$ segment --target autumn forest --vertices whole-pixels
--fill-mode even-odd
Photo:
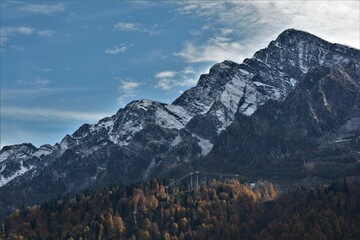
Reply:
[[[3,229],[0,233],[0,239],[160,239],[300,239],[314,240],[345,239],[360,239],[360,182],[353,180],[338,180],[329,186],[310,189],[301,187],[294,191],[279,193],[271,183],[259,183],[254,187],[234,179],[213,179],[202,183],[193,190],[187,190],[186,185],[173,185],[170,190],[165,189],[165,183],[158,180],[153,180],[147,183],[125,186],[120,185],[108,187],[98,191],[85,192],[74,197],[65,196],[31,207],[24,207],[15,211],[5,220],[1,224]]]

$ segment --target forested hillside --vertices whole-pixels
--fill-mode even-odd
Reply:
[[[146,183],[128,186],[114,186],[106,188],[100,191],[86,192],[73,198],[66,197],[54,199],[43,204],[17,210],[3,222],[4,228],[0,235],[0,239],[161,239],[317,239],[360,239],[360,182],[353,180],[340,180],[327,187],[322,187],[311,189],[300,188],[296,191],[283,193],[279,195],[272,184],[259,182],[252,185],[242,184],[237,180],[213,180],[201,184],[191,191],[184,185],[173,185],[166,190],[166,184],[156,180]]]

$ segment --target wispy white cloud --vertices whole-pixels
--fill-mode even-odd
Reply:
[[[197,37],[207,33],[216,31],[217,29],[217,28],[206,25],[200,28],[191,29],[189,32],[192,36]]]
[[[56,88],[51,85],[51,80],[44,78],[39,77],[31,80],[21,80],[23,79],[16,80],[17,86],[13,88],[1,88],[0,98],[2,101],[16,99],[22,99],[24,100],[38,98],[55,94],[62,92],[78,92],[91,91],[98,90],[98,88],[87,88],[83,86],[79,87],[70,87],[72,88],[60,87]]]
[[[33,28],[25,27],[16,27],[12,28],[5,28],[5,32],[7,30],[10,32],[18,33],[26,35],[31,35],[34,31],[34,29]]]
[[[152,28],[146,29],[145,28],[145,32],[147,32],[151,35],[158,35],[164,32],[165,30],[162,26],[158,24],[155,24],[150,27]]]
[[[195,85],[197,81],[196,78],[199,76],[196,76],[195,72],[191,67],[187,67],[182,70],[178,72],[174,71],[166,71],[160,72],[155,74],[154,77],[158,79],[157,83],[155,87],[155,88],[159,88],[165,91],[169,91],[175,87],[184,86],[191,86]]]
[[[120,85],[120,89],[123,91],[128,92],[128,91],[132,91],[140,86],[141,85],[137,82],[129,81],[122,81]]]
[[[53,36],[56,32],[57,31],[51,30],[41,30],[37,32],[38,36],[43,37],[49,37]]]
[[[265,47],[271,40],[276,38],[284,30],[290,28],[295,28],[307,31],[327,40],[331,42],[335,42],[360,48],[360,1],[233,1],[229,2],[225,1],[217,2],[193,1],[178,3],[177,13],[191,15],[191,17],[202,19],[206,28],[191,33],[196,34],[201,34],[207,30],[211,30],[212,37],[208,40],[187,40],[184,44],[183,49],[174,55],[184,58],[188,62],[217,62],[227,59],[235,61],[242,61],[244,57],[250,57],[255,51]]]
[[[246,46],[242,45],[238,42],[231,40],[233,39],[222,37],[215,37],[208,40],[200,46],[198,46],[191,42],[186,42],[183,49],[179,52],[175,53],[174,56],[178,56],[184,58],[188,62],[192,63],[201,62],[217,62],[225,60],[241,61],[244,57],[243,53]]]
[[[48,15],[50,16],[55,14],[56,13],[62,12],[65,11],[65,6],[63,3],[59,3],[57,4],[50,5],[48,4],[26,4],[26,5],[21,7],[21,10],[31,13],[41,14]]]
[[[156,35],[161,34],[164,30],[164,29],[161,25],[157,24],[155,24],[148,28],[143,26],[142,24],[134,22],[118,22],[118,23],[114,25],[114,30],[122,31],[143,32],[147,33],[151,35]]]
[[[186,67],[182,70],[182,74],[187,74],[185,75],[190,74],[194,74],[195,72],[193,68],[189,66],[187,67]]]
[[[4,26],[0,28],[0,45],[3,49],[7,43],[8,44],[12,38],[14,38],[18,36],[25,36],[29,37],[34,36],[45,37],[49,37],[53,36],[56,32],[56,31],[48,29],[44,30],[38,30],[31,27],[24,26],[12,27],[4,27]],[[11,45],[17,47],[21,47],[24,51],[24,46],[19,46]],[[13,50],[17,50],[19,49],[15,49]]]
[[[5,46],[5,44],[9,42],[11,37],[13,37],[19,34],[29,36],[33,34],[34,30],[33,28],[25,27],[6,27],[2,26],[0,29],[0,45],[1,47]]]
[[[170,90],[174,85],[176,82],[176,80],[167,78],[161,78],[163,79],[159,79],[157,83],[156,88],[159,88],[166,91]]]
[[[129,22],[120,22],[116,24],[115,23],[114,28],[115,30],[124,31],[143,31],[141,25],[139,23]]]
[[[40,71],[45,72],[51,72],[54,70],[50,68],[42,68],[44,69],[40,69]]]
[[[125,52],[131,45],[127,45],[123,44],[119,46],[115,46],[114,48],[107,48],[105,51],[106,54],[115,55],[117,55]]]
[[[43,78],[36,78],[34,82],[36,85],[46,86],[47,85],[50,83],[51,83],[51,81],[47,79]]]
[[[87,122],[94,122],[99,120],[104,117],[109,115],[109,113],[95,112],[90,112],[76,111],[48,108],[35,108],[13,107],[9,107],[3,106],[1,109],[1,115],[8,118],[23,119],[33,119],[41,121],[44,120],[70,121],[77,120]]]
[[[117,98],[117,103],[120,105],[124,105],[129,98],[132,98],[136,96],[139,92],[138,88],[139,88],[141,84],[140,83],[128,78],[129,79],[121,80],[119,85],[119,89],[121,96]]]
[[[171,78],[175,76],[176,74],[176,72],[174,71],[162,71],[164,72],[160,72],[156,74],[155,75],[156,78]]]
[[[34,79],[30,79],[22,80],[24,79],[19,79],[15,81],[17,85],[16,88],[2,88],[1,91],[1,97],[0,95],[1,100],[6,100],[19,99],[31,97],[31,98],[35,97],[39,97],[53,93],[55,93],[63,91],[72,91],[75,89],[66,89],[60,88],[56,89],[49,86],[52,81],[48,79],[40,77],[38,77]]]
[[[223,36],[224,34],[225,36],[230,34],[234,32],[234,29],[226,28],[221,28],[220,30]]]
[[[6,100],[30,98],[37,97],[50,94],[59,91],[54,89],[46,87],[23,87],[21,88],[9,88],[1,89],[1,93],[0,98],[2,100]]]
[[[48,79],[40,77],[36,77],[35,79],[25,80],[16,80],[16,83],[20,85],[27,86],[38,87],[42,87],[47,85],[51,83],[52,81]]]
[[[187,86],[186,87],[195,85],[197,82],[196,78],[189,78],[186,77],[178,79],[165,78],[159,79],[157,83],[156,88],[159,88],[165,91],[168,91],[174,88],[174,87],[185,86]]]

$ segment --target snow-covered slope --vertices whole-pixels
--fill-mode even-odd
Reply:
[[[101,120],[96,124],[90,125],[85,124],[70,137],[78,143],[81,140],[91,139],[95,136],[98,141],[103,140],[108,140],[118,146],[127,146],[131,141],[134,135],[144,129],[145,126],[149,124],[156,124],[164,128],[173,129],[182,129],[188,123],[192,116],[185,109],[180,106],[173,106],[149,100],[141,99],[143,100],[134,101],[128,104],[124,109],[120,109],[118,113],[110,117],[105,118]]]
[[[44,145],[39,148],[37,148],[31,144],[22,144],[20,145],[16,145],[5,147],[1,150],[0,155],[0,187],[5,185],[16,177],[21,176],[27,172],[39,166],[44,164],[40,159],[48,155],[52,152],[52,147],[49,145]]]

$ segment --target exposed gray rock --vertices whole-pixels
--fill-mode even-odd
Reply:
[[[257,178],[263,178],[283,181],[304,179],[310,177],[316,177],[326,179],[335,179],[343,176],[360,175],[360,91],[359,72],[354,72],[354,67],[343,68],[338,65],[330,67],[321,67],[309,71],[304,81],[282,102],[268,102],[250,117],[238,115],[232,125],[218,137],[213,149],[202,163],[202,168],[221,168],[225,171],[233,171]],[[351,76],[357,75],[356,80]]]

